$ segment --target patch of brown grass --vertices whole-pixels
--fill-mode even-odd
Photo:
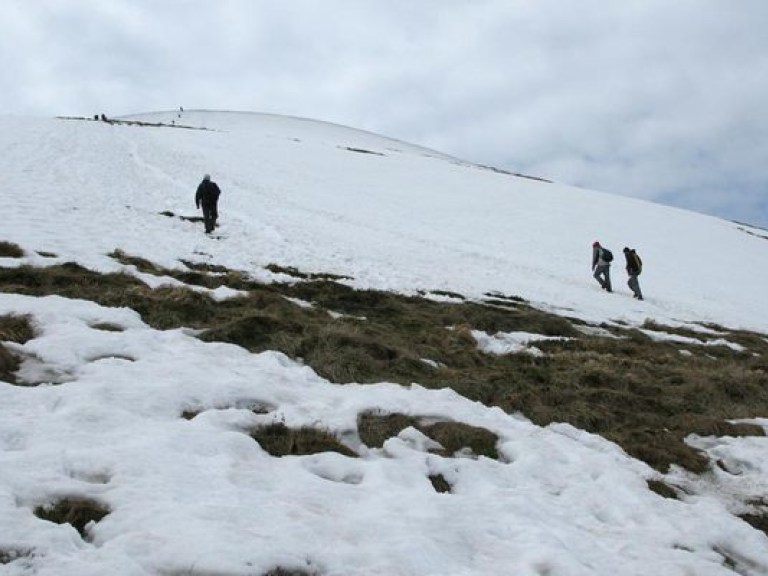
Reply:
[[[350,457],[358,457],[355,453],[344,445],[332,434],[326,431],[310,427],[302,427],[295,430],[280,422],[257,428],[250,432],[250,436],[256,440],[262,448],[272,456],[301,455],[306,455],[332,451]]]
[[[390,438],[395,437],[404,429],[412,426],[416,427],[418,423],[418,418],[397,413],[393,414],[383,414],[371,412],[365,412],[358,415],[357,422],[358,435],[363,443],[367,446],[373,448],[381,448],[386,440]]]
[[[659,480],[648,480],[647,483],[649,489],[659,495],[665,498],[672,499],[679,499],[679,497],[676,490],[664,482]]]
[[[445,455],[449,456],[468,449],[474,455],[495,459],[499,457],[496,447],[499,439],[495,434],[483,428],[473,426],[458,422],[439,422],[422,427],[422,432],[443,446]]]
[[[133,265],[141,272],[157,275],[162,275],[163,273],[162,268],[161,268],[150,261],[141,257],[129,255],[120,249],[115,249],[114,251],[108,254],[108,256],[125,265]]]
[[[0,344],[0,380],[14,384],[16,381],[15,372],[20,368],[20,361],[18,357],[10,352],[6,347]]]
[[[96,323],[89,326],[96,330],[106,331],[111,332],[124,332],[125,328],[119,325],[113,323],[106,322]]]
[[[743,514],[738,516],[743,520],[749,524],[754,528],[761,531],[767,535],[768,535],[768,512],[764,512],[759,514]]]
[[[283,266],[275,263],[271,263],[264,267],[264,268],[275,274],[281,274],[302,280],[323,281],[334,281],[353,278],[347,276],[328,273],[319,273],[303,272],[294,267],[288,266]]]
[[[97,523],[111,512],[106,505],[95,500],[81,497],[70,497],[60,499],[50,505],[38,506],[34,509],[34,513],[38,518],[59,524],[71,524],[84,539],[88,539],[87,528],[91,522]]]
[[[184,326],[203,329],[202,340],[231,342],[255,352],[275,349],[300,360],[335,383],[388,381],[437,388],[449,387],[468,398],[512,412],[521,412],[536,423],[567,422],[610,439],[662,472],[674,463],[698,472],[708,467],[707,458],[683,442],[688,434],[758,434],[756,427],[727,424],[728,420],[746,419],[768,415],[768,344],[764,335],[718,327],[724,338],[749,348],[746,354],[723,347],[707,347],[682,357],[675,342],[655,342],[633,327],[606,326],[617,338],[586,336],[577,331],[572,320],[534,309],[518,298],[489,294],[490,303],[464,301],[448,303],[371,290],[356,290],[328,279],[261,286],[240,274],[204,266],[188,271],[171,271],[149,264],[160,273],[211,286],[225,285],[247,291],[247,296],[219,302],[185,288],[152,289],[127,274],[100,275],[71,263],[40,269],[25,266],[0,270],[1,291],[38,295],[54,294],[92,300],[106,306],[126,306],[138,311],[148,324],[163,329]],[[572,339],[537,343],[545,357],[520,354],[494,356],[481,353],[470,333],[472,329],[494,332],[523,331]],[[693,332],[647,323],[648,328],[687,335]],[[313,308],[298,307],[286,297],[312,302]],[[333,319],[328,310],[346,315]]]
[[[31,319],[27,316],[15,315],[4,315],[0,317],[0,341],[9,341],[22,344],[34,338],[34,331],[31,323]],[[0,343],[0,380],[11,383],[16,383],[16,378],[14,374],[19,368],[20,364],[20,359]]]
[[[35,337],[34,331],[30,316],[22,315],[9,314],[0,316],[0,341],[11,341],[16,343],[23,344]]]
[[[366,412],[358,415],[357,423],[358,433],[363,443],[370,447],[381,447],[387,439],[397,436],[404,429],[412,426],[441,445],[443,449],[440,453],[446,456],[451,456],[457,452],[469,450],[473,455],[498,459],[498,453],[495,447],[499,440],[496,435],[485,429],[458,422],[431,422],[425,418],[400,414],[381,414],[373,412]]]
[[[24,257],[24,252],[22,248],[16,244],[11,242],[4,241],[0,241],[0,257],[7,258],[20,258]]]
[[[432,485],[436,492],[441,493],[451,493],[451,485],[445,478],[442,474],[437,474],[435,475],[429,475],[428,477]]]

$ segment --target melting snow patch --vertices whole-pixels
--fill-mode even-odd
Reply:
[[[217,302],[248,295],[247,291],[236,290],[223,285],[213,290],[203,289],[200,291],[206,291]],[[193,289],[198,290],[198,287],[193,287]]]
[[[430,359],[424,358],[423,358],[419,360],[422,360],[420,361],[432,367],[433,368],[437,369],[445,366],[445,365],[436,361]]]
[[[397,437],[414,450],[422,452],[428,452],[431,450],[439,450],[443,449],[443,446],[430,438],[411,425],[400,432]]]
[[[218,302],[242,296],[249,294],[245,291],[233,289],[227,286],[220,286],[215,289],[206,288],[206,287],[187,284],[169,276],[157,276],[136,271],[131,271],[132,275],[138,278],[153,290],[162,287],[184,288],[208,295],[214,300]],[[127,266],[128,269],[136,267],[131,266]]]
[[[471,330],[472,337],[477,341],[480,350],[488,354],[501,355],[516,353],[527,353],[536,356],[543,356],[543,352],[537,348],[529,345],[533,342],[541,341],[562,340],[568,340],[571,338],[561,337],[553,337],[522,332],[515,332],[507,333],[499,332],[494,335],[490,335],[485,332],[477,330]]]
[[[350,315],[329,310],[328,309],[328,314],[335,320],[343,318],[350,318],[356,320],[363,321],[367,321],[367,317]]]
[[[592,336],[610,338],[618,339],[622,337],[617,336],[606,329],[598,326],[586,325],[574,325],[574,328],[581,333],[588,336]]]
[[[719,500],[732,514],[742,514],[750,511],[756,505],[765,506],[765,495],[768,491],[768,464],[764,456],[768,441],[768,437],[753,436],[743,437],[722,437],[690,435],[685,442],[694,448],[706,452],[711,461],[719,464],[712,467],[712,473],[701,476],[693,476],[680,469],[674,467],[668,478],[675,484],[682,486],[686,492]],[[768,420],[762,419],[740,420],[732,422],[753,423],[764,426],[768,425]]]
[[[288,297],[283,297],[288,301],[304,309],[311,309],[315,306],[310,302],[301,299]]]
[[[720,338],[712,340],[701,340],[694,338],[663,332],[654,331],[645,329],[639,330],[653,340],[658,342],[665,341],[703,346],[725,346],[737,352],[744,352],[746,348],[738,344],[730,342],[724,339]]]

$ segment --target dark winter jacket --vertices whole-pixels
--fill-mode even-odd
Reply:
[[[209,180],[203,180],[197,188],[195,199],[196,205],[199,208],[201,204],[206,207],[215,206],[221,192],[217,184]]]
[[[631,276],[636,276],[641,274],[642,270],[642,260],[633,248],[624,252],[626,260],[626,269],[627,273]]]

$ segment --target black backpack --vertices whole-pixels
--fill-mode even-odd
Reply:
[[[606,262],[606,263],[610,263],[613,259],[613,255],[611,251],[606,248],[602,248],[602,255],[601,253],[602,260]]]

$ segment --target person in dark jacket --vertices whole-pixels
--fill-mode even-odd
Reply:
[[[612,257],[609,250],[602,247],[598,241],[593,242],[593,253],[592,264],[593,276],[600,284],[602,288],[610,293],[612,289],[610,277],[610,264]]]
[[[627,247],[623,249],[626,261],[626,269],[629,279],[627,283],[634,295],[633,297],[639,300],[643,300],[643,298],[639,283],[638,277],[642,271],[642,261],[636,251]]]
[[[206,234],[212,232],[216,226],[216,222],[218,217],[217,204],[221,191],[217,184],[212,181],[209,174],[205,174],[203,179],[197,189],[195,199],[196,205],[198,209],[202,206],[205,229]]]

